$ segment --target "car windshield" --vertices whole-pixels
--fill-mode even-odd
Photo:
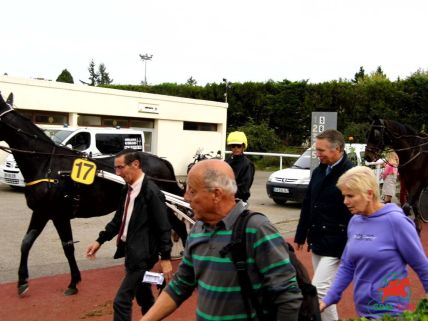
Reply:
[[[306,150],[296,161],[293,166],[295,168],[306,169],[310,169],[311,159],[311,150]]]
[[[60,144],[69,136],[72,134],[72,131],[68,130],[54,129],[45,129],[44,131],[48,137],[50,137],[55,143]]]

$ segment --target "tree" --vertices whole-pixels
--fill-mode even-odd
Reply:
[[[359,71],[355,74],[354,79],[353,78],[352,82],[357,83],[361,80],[364,80],[365,76],[366,77],[364,68],[362,67],[364,66],[360,66],[360,67]]]
[[[376,75],[383,76],[385,78],[387,78],[382,69],[381,66],[378,66],[378,67],[375,73]]]
[[[89,83],[84,81],[80,80],[81,83],[91,86],[102,85],[108,85],[112,83],[114,79],[110,79],[109,73],[106,70],[105,64],[101,63],[98,67],[98,72],[94,70],[96,65],[93,59],[92,59],[88,68],[89,74]]]
[[[99,77],[97,83],[99,85],[107,85],[112,83],[114,79],[110,79],[109,73],[107,71],[106,73],[106,68],[104,64],[102,63],[99,65],[98,72]]]
[[[197,82],[192,76],[187,80],[186,85],[195,86],[197,85]]]
[[[87,84],[90,86],[95,86],[97,83],[98,85],[100,75],[95,71],[95,63],[93,59],[92,59],[88,68],[89,74],[89,81],[91,81]]]
[[[57,78],[56,80],[57,82],[72,83],[73,85],[74,81],[73,78],[69,71],[66,69],[65,68]]]
[[[247,123],[234,129],[235,128],[229,128],[230,133],[235,130],[242,131],[246,134],[248,141],[248,147],[250,151],[258,151],[262,152],[277,151],[281,143],[280,138],[276,135],[274,130],[264,121],[260,123],[255,123],[253,119],[249,119]]]

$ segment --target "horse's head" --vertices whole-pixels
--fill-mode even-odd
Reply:
[[[13,95],[14,94],[10,93],[6,102],[4,100],[1,94],[0,95],[0,128],[3,126],[3,119],[6,114],[13,110]],[[2,131],[0,130],[0,139],[1,140],[5,139],[2,136]]]
[[[367,140],[365,152],[365,159],[370,162],[373,162],[379,159],[383,150],[385,147],[385,139],[384,135],[385,131],[385,125],[384,120],[380,119],[376,119],[371,125],[370,129],[367,135]]]

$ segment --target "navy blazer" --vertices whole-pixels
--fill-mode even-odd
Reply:
[[[299,244],[304,244],[306,240],[313,253],[323,256],[341,257],[343,251],[347,240],[347,226],[352,215],[344,204],[342,195],[336,184],[340,176],[354,166],[347,158],[345,151],[342,160],[336,165],[332,169],[329,175],[326,175],[326,171],[327,165],[321,163],[313,172],[303,204],[299,222],[296,231],[295,242]]]

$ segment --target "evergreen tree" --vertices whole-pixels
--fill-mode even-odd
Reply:
[[[363,67],[364,66],[360,66],[360,67],[359,71],[355,74],[354,79],[353,78],[352,82],[357,83],[361,80],[365,80],[364,79],[366,75],[365,76],[365,71]]]
[[[191,76],[187,81],[186,84],[191,86],[195,86],[197,85],[197,81]]]
[[[99,66],[98,72],[99,78],[97,84],[100,85],[107,85],[112,83],[114,79],[110,79],[109,73],[106,70],[106,68],[104,64],[102,62]]]
[[[100,75],[95,71],[95,63],[93,59],[92,59],[88,68],[89,74],[89,83],[84,83],[87,84],[90,86],[94,86],[99,83],[99,79]]]
[[[69,71],[66,69],[65,68],[57,78],[56,80],[57,82],[72,83],[73,85],[74,81],[73,78]]]

